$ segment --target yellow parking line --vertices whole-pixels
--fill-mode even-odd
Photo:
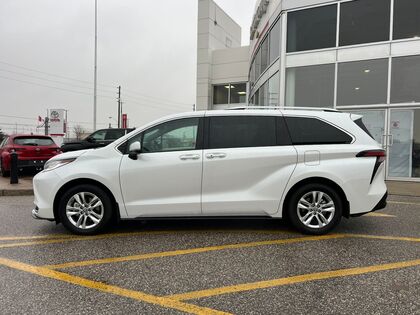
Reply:
[[[382,213],[375,212],[371,212],[367,214],[365,214],[365,216],[378,217],[395,217],[397,216],[393,215]]]
[[[175,300],[182,301],[227,294],[254,290],[259,289],[274,287],[317,280],[329,279],[348,276],[352,276],[381,271],[404,268],[416,266],[420,265],[420,259],[415,260],[393,263],[363,267],[352,268],[306,274],[288,277],[265,281],[261,281],[252,283],[242,284],[210,289],[166,296],[168,298]]]
[[[107,258],[91,260],[73,262],[51,265],[46,265],[42,267],[53,269],[57,269],[77,267],[93,265],[106,264],[120,262],[141,260],[148,259],[167,257],[182,255],[193,254],[216,251],[231,249],[237,249],[262,246],[272,245],[289,244],[307,241],[315,241],[347,237],[345,235],[335,234],[329,234],[331,235],[317,236],[309,236],[296,238],[260,241],[245,243],[231,244],[188,249],[160,252],[142,254],[120,257]]]
[[[50,235],[42,235],[22,236],[0,236],[0,241],[9,241],[22,240],[41,239],[64,238],[69,238],[74,237],[73,235],[65,234],[52,234]]]
[[[389,236],[370,235],[362,234],[357,234],[347,233],[343,235],[345,235],[350,237],[361,238],[373,239],[388,240],[406,241],[413,242],[420,242],[420,238],[409,237]]]
[[[177,310],[192,314],[213,315],[226,315],[227,313],[204,307],[202,307],[162,297],[152,295],[138,291],[130,290],[96,281],[91,280],[57,271],[41,267],[34,266],[8,259],[0,257],[0,265],[6,266],[14,269],[49,278],[65,282],[95,290],[112,294],[133,299],[135,300],[157,305],[163,307]]]
[[[117,237],[125,237],[146,235],[150,235],[190,233],[245,233],[268,234],[299,234],[293,231],[273,230],[251,230],[253,229],[245,230],[230,230],[208,229],[206,230],[176,230],[154,231],[128,232],[117,233],[113,233],[90,236],[84,236],[70,235],[67,237],[63,237],[55,239],[49,239],[37,241],[16,243],[0,244],[0,249],[3,248],[17,247],[39,245],[59,243],[71,241],[82,241],[104,239],[112,238]]]
[[[420,206],[420,203],[409,202],[393,201],[387,201],[387,203],[392,204],[396,204],[411,205],[415,205]]]

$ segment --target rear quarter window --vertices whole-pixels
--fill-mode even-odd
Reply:
[[[343,131],[328,123],[316,118],[308,117],[285,117],[285,119],[293,145],[300,145],[323,144],[348,144],[352,142],[352,137]]]

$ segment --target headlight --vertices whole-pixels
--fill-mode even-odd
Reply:
[[[48,171],[59,168],[60,167],[70,163],[76,160],[76,158],[72,158],[70,159],[66,159],[49,161],[45,163],[44,167],[44,171]]]

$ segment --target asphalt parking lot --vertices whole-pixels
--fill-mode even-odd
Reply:
[[[324,236],[307,236],[294,232],[284,221],[262,220],[186,220],[142,222],[124,222],[102,235],[85,237],[71,235],[60,225],[31,219],[32,197],[0,197],[0,314],[7,314],[89,314],[281,314],[420,314],[420,198],[391,196],[387,209],[360,218],[344,219],[334,233]]]

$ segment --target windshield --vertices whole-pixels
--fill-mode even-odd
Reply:
[[[18,137],[14,139],[14,144],[21,145],[41,146],[49,146],[54,144],[54,142],[51,138],[39,137]]]

